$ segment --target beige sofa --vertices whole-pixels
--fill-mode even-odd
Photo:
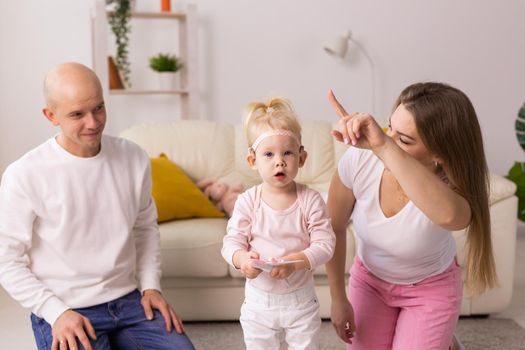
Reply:
[[[160,224],[161,238],[161,249],[163,276],[162,280],[163,292],[173,304],[184,320],[238,320],[240,306],[243,300],[244,280],[240,274],[227,265],[221,256],[222,239],[225,234],[227,220],[220,218],[199,218],[195,219],[173,221]],[[241,127],[223,123],[204,121],[178,121],[162,123],[137,125],[122,132],[121,136],[139,144],[153,157],[163,153],[180,166],[195,181],[205,178],[218,178],[230,183],[241,181],[247,188],[259,182],[257,174],[246,166],[245,156],[247,147]],[[461,311],[463,315],[496,313],[508,307],[512,293],[515,256],[517,199],[514,195],[515,184],[494,174],[491,178],[491,214],[494,251],[500,287],[475,298],[469,298],[465,292]],[[298,181],[326,194],[331,177],[336,168],[336,162],[345,150],[346,146],[333,141],[329,133],[333,126],[325,122],[304,121],[303,126],[303,143],[308,153],[308,159],[298,175]],[[315,272],[315,279],[322,317],[329,317],[330,301],[326,274],[323,266]],[[351,226],[349,224],[347,246],[347,269],[352,264],[355,247]],[[460,262],[464,261],[464,250],[465,234],[456,231],[455,236],[458,245]]]

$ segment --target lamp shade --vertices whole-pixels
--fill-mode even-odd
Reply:
[[[325,46],[324,49],[327,53],[343,58],[345,56],[348,49],[348,42],[351,38],[351,32],[349,32],[345,35],[339,36],[334,39],[330,44],[330,45]]]
[[[329,54],[337,57],[344,58],[347,52],[350,40],[352,43],[359,50],[360,50],[370,65],[371,83],[371,95],[372,113],[375,114],[375,70],[374,63],[372,59],[365,49],[360,44],[360,43],[352,38],[352,32],[348,31],[345,35],[341,35],[337,37],[332,41],[330,45],[324,46],[324,50]]]

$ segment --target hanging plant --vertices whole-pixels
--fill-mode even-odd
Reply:
[[[507,178],[512,181],[517,185],[516,195],[518,198],[518,217],[521,221],[525,222],[525,162],[515,162],[511,169],[509,171]],[[520,108],[515,124],[515,129],[517,138],[520,145],[523,150],[525,150],[525,104]]]
[[[112,8],[112,9],[108,16],[108,21],[112,31],[114,33],[116,40],[116,65],[127,87],[131,87],[130,74],[130,64],[128,58],[128,54],[129,34],[131,31],[131,26],[129,22],[131,17],[131,0],[106,0],[106,4]]]

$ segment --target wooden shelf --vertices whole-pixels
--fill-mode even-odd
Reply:
[[[185,20],[186,18],[186,14],[184,13],[168,12],[132,12],[131,15],[134,18],[156,19],[170,19]]]
[[[131,17],[133,18],[156,19],[169,19],[184,20],[186,19],[186,15],[185,13],[171,12],[151,12],[140,11],[136,12],[131,12]],[[109,11],[105,13],[108,15],[106,16],[111,16],[114,12]]]
[[[131,12],[132,20],[174,20],[179,22],[177,28],[178,32],[179,56],[184,65],[180,73],[180,85],[183,89],[168,90],[136,88],[126,89],[109,89],[108,50],[108,39],[111,35],[107,18],[111,13],[106,10],[105,0],[96,0],[92,18],[92,24],[93,68],[111,96],[119,95],[124,96],[144,96],[163,95],[180,97],[181,119],[199,118],[199,82],[198,59],[198,31],[197,8],[195,4],[189,4],[184,11],[172,12],[137,11]],[[166,41],[178,34],[174,33],[166,33]]]
[[[112,89],[110,90],[109,90],[111,95],[156,95],[160,94],[169,95],[186,95],[190,92],[186,90],[151,90],[129,89]]]

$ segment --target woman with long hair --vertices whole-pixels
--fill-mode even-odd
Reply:
[[[352,145],[340,160],[330,186],[328,206],[336,238],[335,255],[327,265],[332,301],[331,316],[336,332],[353,349],[449,349],[460,312],[463,285],[452,231],[466,228],[467,236],[466,286],[471,293],[478,294],[497,285],[491,241],[488,196],[488,173],[480,128],[475,111],[468,97],[458,89],[442,83],[417,83],[404,88],[395,104],[386,135],[371,115],[364,113],[348,113],[330,91],[329,99],[340,118],[340,130],[332,133],[337,140]],[[351,270],[347,296],[345,289],[346,226],[352,216],[358,250]]]

